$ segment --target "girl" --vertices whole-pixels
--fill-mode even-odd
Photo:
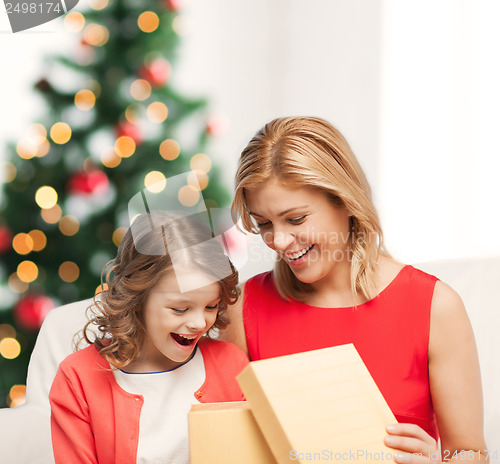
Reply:
[[[296,118],[277,118],[260,130],[243,150],[236,175],[236,188],[233,209],[247,231],[260,234],[267,246],[276,251],[278,258],[274,271],[257,275],[246,283],[242,298],[230,309],[232,322],[223,337],[237,344],[254,360],[349,343],[354,344],[399,422],[387,428],[386,445],[401,452],[395,462],[440,462],[441,458],[459,461],[485,461],[481,382],[474,336],[461,299],[452,289],[434,277],[395,260],[384,250],[382,232],[367,181],[347,142],[337,130],[324,120],[310,117]],[[438,435],[441,439],[442,454],[436,453]],[[406,453],[422,453],[419,458]]]
[[[193,402],[239,401],[244,398],[234,378],[248,362],[245,354],[232,344],[209,340],[208,330],[224,328],[228,321],[223,315],[228,303],[234,303],[238,296],[237,285],[238,274],[215,239],[207,240],[207,227],[192,216],[183,217],[156,211],[137,217],[119,246],[117,255],[105,279],[107,288],[94,299],[93,316],[83,329],[84,338],[91,346],[71,354],[61,363],[50,392],[52,439],[56,463],[185,463],[189,463],[187,414]],[[98,335],[92,334],[91,327],[98,327]]]

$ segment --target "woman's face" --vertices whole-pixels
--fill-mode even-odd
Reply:
[[[333,271],[341,266],[349,266],[348,255],[348,245],[350,241],[350,220],[345,207],[335,205],[325,193],[309,188],[290,188],[275,180],[269,180],[262,186],[246,191],[246,201],[249,213],[253,218],[266,245],[277,252],[285,261],[298,279],[306,283],[316,284],[330,277]]]

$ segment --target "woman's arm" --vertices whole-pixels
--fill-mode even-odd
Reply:
[[[234,305],[228,306],[227,312],[230,322],[225,330],[220,333],[220,339],[233,343],[241,349],[248,357],[248,352],[243,321],[243,306],[244,290],[245,284],[241,284],[239,287],[241,291],[238,300]]]
[[[431,326],[429,346],[429,369],[431,393],[441,439],[443,458],[449,459],[462,450],[475,450],[475,461],[484,461],[486,446],[483,429],[483,403],[481,379],[478,357],[473,331],[463,303],[458,294],[447,285],[439,281],[436,285],[431,312]]]
[[[399,424],[390,432],[393,442],[386,442],[390,447],[409,453],[423,453],[421,458],[412,458],[412,462],[424,462],[446,460],[464,463],[485,463],[487,459],[486,446],[483,430],[483,405],[481,379],[476,345],[471,325],[462,301],[458,294],[446,284],[437,281],[432,302],[429,347],[429,377],[431,394],[441,440],[441,456],[436,455],[436,442],[420,428],[410,424]],[[407,458],[396,461],[401,462],[409,462]]]

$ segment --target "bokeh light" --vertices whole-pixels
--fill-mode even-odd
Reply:
[[[190,207],[196,205],[198,202],[200,197],[199,190],[190,185],[187,185],[182,187],[179,191],[178,196],[179,202],[186,207]]]
[[[62,217],[59,223],[59,228],[62,234],[66,236],[72,236],[76,234],[79,230],[80,224],[77,218],[71,215],[66,215]]]
[[[36,156],[41,157],[42,157],[48,154],[50,150],[50,144],[48,140],[46,139],[40,143],[37,148],[36,152]]]
[[[198,170],[189,173],[188,178],[188,184],[195,188],[200,190],[204,190],[208,185],[209,179],[206,173],[202,171]]]
[[[3,162],[3,169],[0,169],[0,172],[3,172],[3,181],[7,183],[11,182],[16,178],[17,174],[17,169],[13,163],[9,162],[5,162],[4,164]]]
[[[108,289],[108,284],[105,283],[103,286],[102,284],[97,287],[95,291],[95,294],[102,293],[100,292],[107,291]]]
[[[120,244],[127,231],[127,228],[123,227],[119,227],[121,228],[117,228],[113,233],[112,240],[114,244],[118,247]]]
[[[29,287],[28,283],[25,282],[21,280],[17,274],[18,273],[15,273],[11,274],[8,280],[8,285],[11,290],[16,293],[21,294],[27,291]]]
[[[152,89],[151,84],[147,81],[143,79],[137,79],[131,84],[130,89],[131,96],[135,99],[141,101],[146,100],[151,94]]]
[[[144,11],[138,18],[138,26],[143,32],[150,33],[154,31],[158,28],[159,24],[159,18],[157,14],[151,11]]]
[[[47,132],[45,128],[42,124],[38,123],[34,123],[27,128],[26,138],[33,142],[34,144],[39,145],[45,141],[47,137]]]
[[[170,161],[176,159],[180,154],[181,149],[179,144],[176,140],[170,139],[166,139],[160,144],[159,151],[161,156],[166,160]]]
[[[9,399],[10,407],[13,408],[17,407],[25,403],[26,401],[26,385],[13,385],[10,390],[9,395]]]
[[[57,191],[56,193],[55,189],[49,186],[41,186],[37,191],[35,195],[35,200],[39,207],[43,209],[49,209],[56,205],[58,198]]]
[[[46,235],[41,231],[37,229],[33,229],[35,230],[30,231],[28,235],[32,239],[33,243],[33,251],[37,252],[42,250],[45,248],[47,241]]]
[[[37,145],[30,141],[26,139],[22,139],[17,143],[16,147],[16,151],[19,156],[23,159],[30,159],[36,156],[37,150]]]
[[[55,143],[60,144],[65,144],[70,140],[72,133],[71,129],[69,125],[63,122],[58,122],[53,125],[50,130],[50,136]]]
[[[127,158],[134,154],[136,147],[136,143],[131,137],[127,136],[120,136],[115,142],[115,149],[117,155],[123,158]]]
[[[29,283],[33,282],[38,277],[39,271],[37,266],[33,261],[25,260],[18,265],[17,270],[17,274],[20,280],[24,282]]]
[[[18,341],[14,338],[5,338],[0,341],[0,355],[7,359],[14,359],[18,357],[21,352],[21,347]]]
[[[58,222],[60,219],[62,215],[62,210],[60,206],[56,204],[56,205],[49,209],[42,209],[41,211],[41,215],[44,221],[50,224],[54,224]]]
[[[25,255],[33,251],[34,245],[33,239],[28,234],[24,233],[19,233],[15,235],[12,241],[12,246],[15,251],[21,255]]]
[[[143,105],[139,103],[131,103],[127,108],[125,112],[125,117],[128,122],[132,124],[137,124],[140,120],[140,115],[144,113],[145,109]]]
[[[85,24],[85,17],[79,12],[72,11],[65,15],[64,20],[64,25],[67,30],[74,33],[79,32],[82,30]]]
[[[113,147],[109,147],[105,149],[104,149],[102,153],[101,154],[101,161],[103,165],[109,168],[113,168],[118,166],[121,163],[122,159],[116,152],[115,148]]]
[[[144,183],[147,190],[153,193],[158,193],[164,190],[166,186],[167,181],[165,175],[159,171],[150,171],[145,177]]]
[[[147,116],[150,121],[156,123],[162,123],[167,119],[168,115],[168,108],[164,103],[160,102],[153,102],[148,106],[147,111]]]
[[[94,94],[91,90],[86,89],[82,89],[76,93],[75,98],[75,104],[80,110],[84,111],[88,111],[93,108],[95,104],[96,98]]]
[[[5,323],[1,324],[0,325],[0,341],[4,338],[15,338],[16,336],[16,331],[15,329],[12,325]]]
[[[197,171],[202,171],[206,173],[210,171],[212,163],[210,159],[206,154],[202,153],[198,153],[191,158],[190,162],[190,166],[192,170]]]
[[[108,1],[110,0],[88,0],[89,5],[92,9],[97,10],[101,10],[105,8],[108,4]]]
[[[88,45],[97,46],[102,46],[106,44],[109,39],[109,30],[104,26],[97,24],[93,23],[86,26],[83,32],[83,38]]]
[[[59,270],[59,275],[62,280],[66,282],[71,283],[77,280],[80,274],[79,268],[77,264],[71,261],[66,261],[60,265]]]

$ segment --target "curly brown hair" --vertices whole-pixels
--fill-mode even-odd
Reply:
[[[95,344],[102,356],[115,367],[122,368],[136,359],[144,341],[146,333],[144,322],[143,308],[153,287],[169,272],[173,272],[172,252],[182,250],[183,257],[189,261],[189,266],[201,271],[217,280],[221,289],[221,296],[216,321],[206,336],[211,337],[211,331],[225,328],[229,321],[224,315],[228,304],[234,304],[239,297],[238,282],[238,272],[224,252],[222,245],[213,236],[209,227],[197,217],[162,211],[153,211],[136,217],[120,244],[116,258],[104,267],[101,277],[101,286],[103,290],[95,295],[93,304],[87,309],[89,319],[83,330],[83,339],[90,344]]]

